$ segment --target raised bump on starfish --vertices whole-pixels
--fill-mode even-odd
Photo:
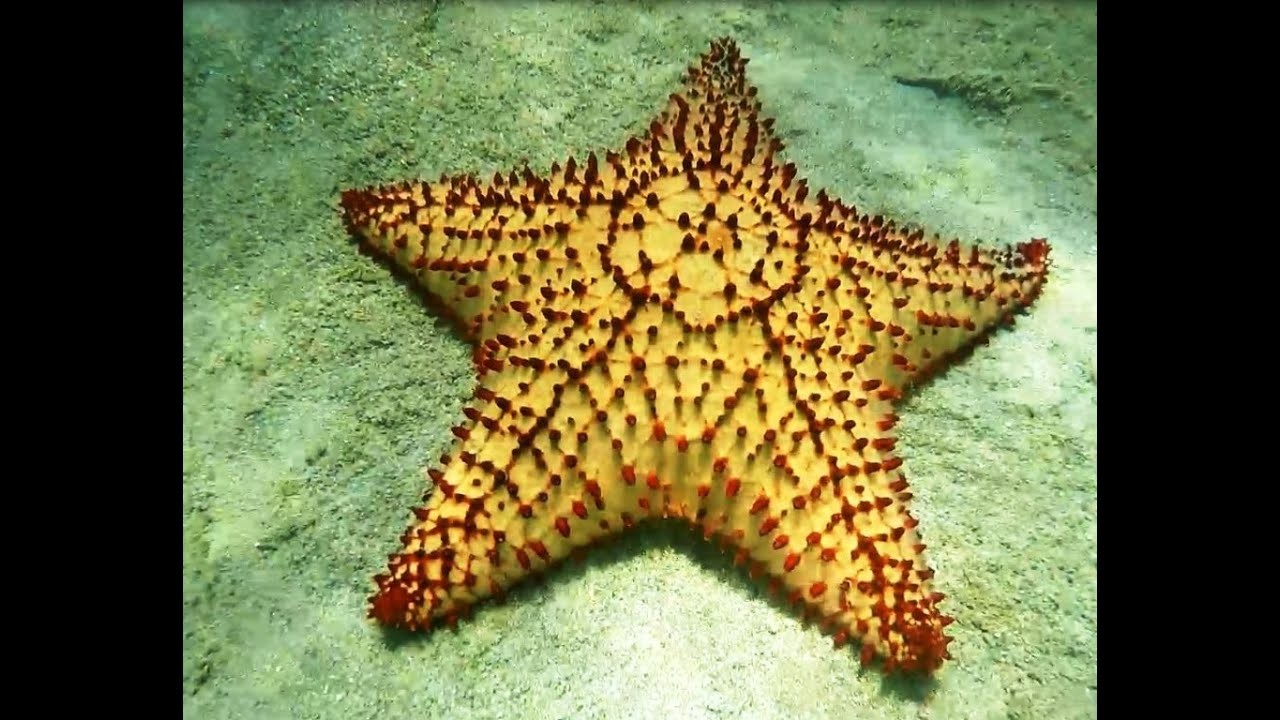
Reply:
[[[1049,245],[1040,238],[1001,251],[945,244],[807,189],[793,164],[775,162],[782,145],[764,119],[734,42],[715,41],[644,135],[627,140],[622,151],[554,165],[546,178],[525,169],[482,182],[468,175],[342,192],[346,224],[365,248],[410,275],[473,343],[478,384],[453,450],[428,472],[434,485],[377,582],[368,615],[385,624],[417,630],[447,620],[583,546],[651,517],[680,517],[737,550],[736,560],[763,574],[842,643],[857,640],[864,664],[880,656],[886,669],[934,671],[948,655],[941,612],[894,447],[895,398],[1036,298],[1047,276]]]

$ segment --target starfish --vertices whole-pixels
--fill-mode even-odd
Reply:
[[[343,191],[344,223],[363,249],[407,276],[473,345],[477,384],[452,448],[427,472],[433,486],[376,583],[367,615],[385,625],[416,631],[454,622],[472,606],[600,540],[653,518],[680,518],[732,551],[737,561],[833,636],[836,647],[856,641],[864,666],[879,657],[885,670],[933,672],[950,656],[941,612],[895,445],[895,403],[909,387],[953,361],[1037,297],[1047,276],[1049,244],[1040,238],[998,249],[963,246],[866,214],[809,187],[778,154],[783,148],[745,76],[746,60],[728,38],[714,41],[646,132],[599,156],[553,164],[546,176],[524,169],[482,181],[470,174]]]

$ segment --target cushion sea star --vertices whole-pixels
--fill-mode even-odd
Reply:
[[[618,151],[553,165],[545,177],[524,169],[482,181],[467,175],[348,191],[340,196],[347,227],[365,249],[408,275],[473,344],[478,383],[453,449],[428,471],[434,486],[377,582],[368,615],[385,624],[416,630],[455,620],[467,608],[595,541],[652,517],[682,518],[735,551],[735,557],[843,642],[859,642],[864,664],[880,656],[886,670],[933,672],[949,656],[942,614],[894,446],[894,403],[906,388],[944,365],[1036,299],[1047,277],[1049,246],[1043,238],[992,251],[939,241],[815,192],[776,156],[782,147],[745,76],[746,61],[732,40],[715,41],[644,135],[628,139]]]

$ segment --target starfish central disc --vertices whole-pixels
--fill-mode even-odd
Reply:
[[[713,328],[738,315],[771,302],[797,279],[800,270],[799,255],[790,231],[793,223],[785,207],[775,205],[757,192],[769,179],[761,174],[701,167],[706,161],[685,162],[677,152],[659,153],[660,169],[686,167],[679,175],[657,179],[648,188],[648,194],[640,191],[647,207],[635,209],[630,220],[612,236],[608,256],[615,268],[612,275],[620,287],[638,300],[667,303],[677,319],[697,332]]]

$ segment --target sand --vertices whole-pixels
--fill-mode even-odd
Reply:
[[[1096,716],[1096,419],[1097,413],[1096,8],[1089,4],[959,5],[495,2],[487,3],[193,3],[183,11],[183,707],[186,718],[1071,718]],[[336,208],[340,188],[464,170],[487,176],[527,160],[534,168],[617,145],[647,125],[690,62],[721,35],[732,35],[751,61],[747,72],[808,183],[856,205],[953,236],[1002,243],[1043,235],[1053,242],[1053,278],[1034,310],[972,357],[913,395],[902,411],[899,448],[951,626],[953,658],[932,681],[881,677],[774,601],[716,550],[673,525],[640,530],[478,612],[456,630],[391,641],[364,617],[365,598],[427,485],[421,471],[446,449],[472,385],[468,348],[402,285],[352,248]]]

